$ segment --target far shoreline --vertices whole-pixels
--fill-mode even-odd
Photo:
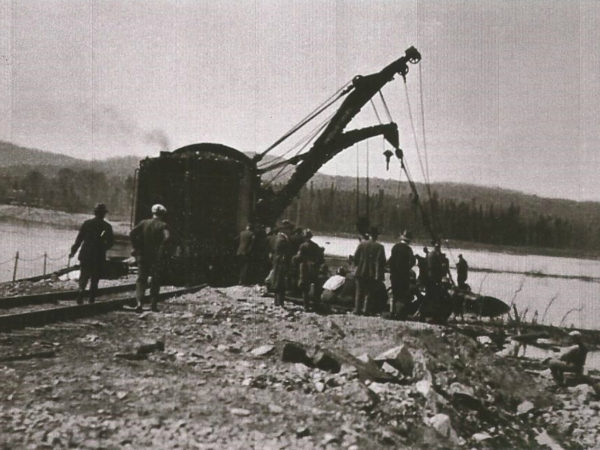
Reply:
[[[93,216],[92,211],[88,214],[82,213],[74,213],[33,206],[2,204],[0,208],[0,221],[17,221],[25,223],[44,225],[50,225],[57,228],[70,229],[78,229],[82,222]],[[576,249],[566,249],[501,245],[449,239],[443,239],[443,248],[448,244],[452,248],[461,248],[467,250],[474,250],[519,255],[531,255],[596,260],[600,260],[600,253],[592,250]],[[107,219],[113,226],[116,235],[128,236],[130,228],[129,219],[117,216],[112,217],[109,212]],[[316,229],[312,231],[317,235],[353,239],[358,239],[358,233],[338,232],[325,232]],[[388,234],[381,234],[380,241],[392,243],[396,241],[395,236]],[[431,246],[431,242],[418,239],[413,242],[413,246]]]

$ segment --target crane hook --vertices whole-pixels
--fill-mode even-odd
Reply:
[[[383,154],[385,156],[386,162],[386,171],[389,171],[389,166],[390,160],[394,153],[390,150],[388,149],[384,151]]]

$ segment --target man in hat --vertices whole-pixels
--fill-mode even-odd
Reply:
[[[114,240],[112,226],[104,220],[107,212],[106,206],[102,203],[97,203],[94,209],[94,218],[87,220],[82,224],[74,244],[71,248],[69,258],[73,257],[81,245],[79,256],[80,266],[79,289],[77,303],[82,305],[83,301],[83,296],[88,280],[90,281],[89,302],[94,303],[97,292],[99,280],[103,272],[106,256],[106,252],[113,244]]]
[[[285,298],[285,294],[287,286],[287,277],[292,256],[292,246],[290,241],[290,237],[294,230],[294,225],[288,220],[282,220],[280,228],[273,243],[272,262],[272,275],[271,286],[275,294],[275,306],[284,306]]]
[[[400,237],[400,242],[396,243],[392,248],[390,257],[388,263],[390,271],[390,275],[392,291],[392,300],[390,303],[390,313],[393,315],[397,314],[404,316],[403,311],[411,300],[410,296],[410,272],[416,261],[412,250],[409,245],[411,238],[410,232],[405,230]]]
[[[303,232],[303,236],[304,242],[299,247],[297,255],[299,264],[298,286],[302,292],[305,310],[311,309],[311,303],[320,297],[320,292],[317,294],[319,273],[319,269],[324,262],[324,249],[320,247],[312,240],[313,234],[311,230],[307,228]]]
[[[468,276],[468,265],[466,260],[464,259],[462,254],[459,254],[458,257],[459,259],[456,265],[457,273],[457,281],[459,289],[465,289],[468,287],[466,283]]]
[[[444,257],[441,251],[441,245],[439,241],[435,241],[433,250],[428,253],[427,258],[427,262],[428,276],[426,290],[426,295],[419,311],[422,317],[431,319],[436,323],[445,323],[448,317],[451,313],[451,302],[447,301],[447,294],[442,284],[442,279],[447,273],[444,267]]]
[[[549,365],[552,375],[556,382],[560,385],[564,385],[564,373],[569,372],[574,373],[578,376],[582,376],[586,358],[588,351],[582,340],[582,336],[580,332],[576,330],[569,333],[570,340],[575,344],[562,350],[562,351],[558,358],[553,358],[549,360]]]
[[[136,311],[141,312],[144,295],[147,285],[148,277],[151,277],[150,289],[151,299],[151,307],[153,311],[157,311],[157,304],[161,280],[161,274],[166,254],[166,245],[170,237],[170,233],[167,225],[164,219],[167,212],[166,208],[160,204],[156,204],[151,207],[152,218],[143,220],[134,227],[129,234],[135,254],[138,267],[138,275],[136,283]]]
[[[384,282],[386,258],[384,247],[377,240],[379,233],[377,227],[372,227],[368,233],[369,238],[360,242],[354,254],[354,262],[356,266],[356,272],[355,276],[356,282],[354,314],[367,314],[371,313],[377,300],[380,284]]]

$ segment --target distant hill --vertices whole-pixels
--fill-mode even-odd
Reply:
[[[556,217],[562,217],[582,223],[593,225],[600,223],[600,202],[579,202],[571,200],[545,198],[512,190],[468,184],[443,182],[432,184],[431,188],[438,195],[439,199],[481,205],[492,205],[502,208],[508,208],[511,204],[520,208],[522,216],[534,217],[541,214]],[[125,178],[133,174],[139,165],[140,157],[128,156],[98,160],[84,160],[57,153],[22,147],[0,140],[0,175],[23,176],[34,169],[47,176],[55,176],[61,168],[89,169],[101,172],[110,177]],[[354,177],[328,175],[317,173],[309,183],[316,189],[324,189],[333,186],[339,191],[355,191],[356,181]],[[376,194],[381,188],[387,196],[407,196],[410,191],[408,183],[376,178],[370,179],[371,195]],[[417,187],[422,198],[427,199],[425,185],[417,183]],[[277,162],[281,159],[267,155],[264,161],[268,164]],[[292,171],[288,171],[278,181],[284,183]],[[361,193],[365,191],[364,178],[361,182]]]
[[[80,159],[61,154],[18,146],[4,141],[0,141],[0,173],[5,174],[9,173],[14,176],[22,176],[35,169],[46,176],[54,176],[61,168],[84,169],[95,170],[117,177],[132,175],[139,164],[140,158],[133,156],[115,157],[102,160],[88,160]]]
[[[4,141],[0,141],[0,167],[17,166],[42,166],[46,165],[55,166],[69,166],[83,160],[78,159],[57,153],[22,147]]]

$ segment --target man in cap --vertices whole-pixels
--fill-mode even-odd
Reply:
[[[272,279],[271,284],[272,288],[275,293],[275,306],[284,306],[285,298],[285,294],[287,286],[287,277],[290,265],[292,254],[292,246],[290,241],[290,237],[294,230],[294,225],[288,220],[282,220],[280,228],[273,243],[272,262]]]
[[[73,257],[81,245],[79,254],[80,268],[79,287],[77,301],[78,305],[83,303],[83,296],[88,280],[90,281],[89,302],[93,303],[97,294],[98,284],[100,278],[103,272],[107,250],[113,245],[114,240],[112,226],[107,222],[104,219],[108,211],[106,207],[103,203],[97,203],[94,209],[94,218],[84,221],[80,229],[74,244],[71,248],[69,258]]]
[[[556,358],[549,359],[549,367],[556,382],[560,385],[564,385],[564,372],[571,372],[578,376],[582,376],[586,358],[588,351],[582,340],[582,334],[578,331],[575,330],[569,333],[570,340],[575,344],[562,350],[561,354]]]
[[[355,305],[354,314],[367,314],[371,313],[377,296],[379,285],[384,282],[386,260],[384,246],[377,241],[379,233],[377,227],[372,227],[368,233],[369,238],[360,242],[354,254],[354,260],[356,267],[356,276]]]
[[[390,312],[392,315],[399,314],[404,317],[403,309],[404,311],[408,303],[410,303],[410,272],[416,261],[412,250],[409,245],[411,239],[411,235],[409,231],[405,230],[400,237],[400,242],[396,243],[392,248],[390,258],[388,262],[390,273],[392,292],[392,299],[390,303]]]
[[[152,218],[143,220],[134,227],[129,234],[135,254],[138,267],[138,276],[136,284],[136,311],[141,312],[143,299],[147,285],[148,277],[151,277],[150,289],[152,310],[157,312],[157,304],[160,287],[162,267],[166,256],[166,244],[170,237],[170,233],[167,225],[164,219],[167,212],[166,208],[160,204],[156,204],[151,207]]]
[[[319,247],[312,239],[314,233],[308,228],[303,231],[303,236],[304,242],[299,247],[297,255],[299,264],[299,270],[298,285],[302,292],[304,303],[304,308],[308,311],[311,307],[311,303],[321,296],[316,292],[319,275],[319,268],[324,262],[324,253],[323,248]]]

